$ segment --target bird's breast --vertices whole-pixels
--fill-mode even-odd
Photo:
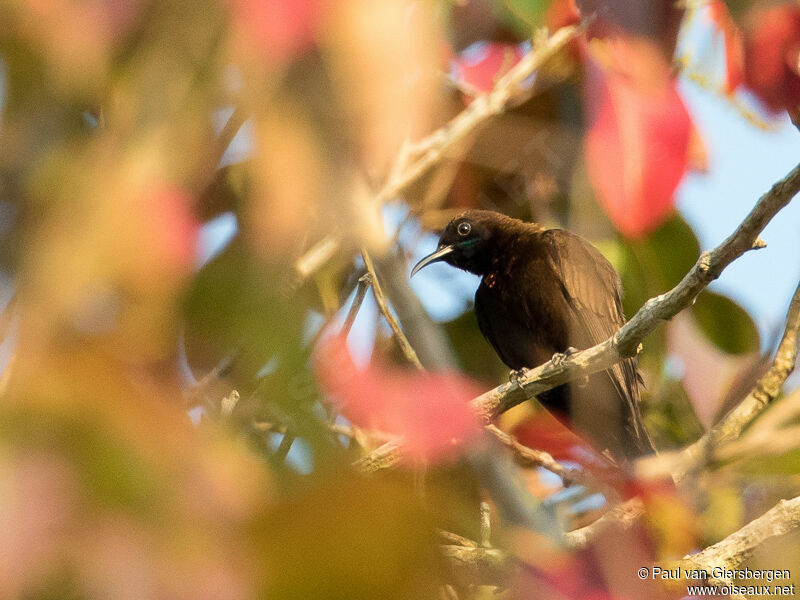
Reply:
[[[482,332],[495,348],[503,361],[512,368],[533,367],[546,361],[556,352],[562,352],[569,346],[568,335],[569,329],[563,304],[563,296],[553,277],[548,278],[546,273],[532,274],[518,274],[495,271],[484,275],[475,297],[475,309]]]

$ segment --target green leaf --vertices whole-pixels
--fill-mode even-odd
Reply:
[[[724,296],[706,290],[701,293],[692,309],[694,316],[705,335],[720,349],[731,354],[743,354],[758,351],[760,347],[760,340],[758,331],[754,323],[746,311],[732,300]]]
[[[491,346],[481,333],[473,310],[471,308],[460,316],[444,324],[444,327],[463,370],[470,375],[480,379],[490,385],[496,385],[499,379],[508,373],[508,368],[504,366]]]
[[[537,22],[543,15],[550,6],[550,0],[505,0],[504,4],[509,11],[519,19],[529,24]]]
[[[547,11],[551,4],[551,0],[506,0],[495,4],[495,15],[497,20],[504,22],[511,26],[524,36],[530,36],[534,27],[543,25]]]

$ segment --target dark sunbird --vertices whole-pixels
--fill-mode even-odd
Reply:
[[[442,261],[482,277],[475,296],[475,311],[480,329],[504,363],[514,370],[533,368],[558,355],[593,346],[612,336],[625,322],[621,301],[621,283],[615,270],[596,248],[579,236],[562,229],[548,229],[536,223],[528,223],[491,211],[469,210],[452,219],[441,235],[437,250],[420,261],[412,271],[412,275],[433,262]],[[639,387],[640,379],[635,358],[627,358],[605,371],[596,373],[581,381],[562,385],[537,396],[545,407],[568,418],[574,430],[600,452],[606,452],[619,462],[653,451],[652,444],[642,422]]]

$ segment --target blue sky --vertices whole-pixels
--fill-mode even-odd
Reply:
[[[748,213],[763,192],[800,162],[800,134],[787,118],[780,120],[776,131],[762,131],[744,120],[726,99],[702,89],[691,83],[683,82],[682,92],[698,127],[709,149],[710,161],[708,174],[688,175],[677,193],[677,207],[694,229],[704,249],[709,249],[724,240]],[[755,320],[765,342],[781,326],[792,294],[800,277],[800,203],[796,199],[770,223],[761,236],[767,243],[767,248],[747,254],[733,263],[711,287],[731,297],[744,306]]]

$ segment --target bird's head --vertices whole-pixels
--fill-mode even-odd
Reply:
[[[436,251],[425,257],[416,264],[411,273],[411,277],[426,266],[435,262],[444,261],[451,265],[476,274],[482,275],[489,271],[492,255],[492,248],[499,244],[503,226],[515,221],[520,222],[495,212],[478,210],[471,210],[462,213],[449,222],[441,235]]]

